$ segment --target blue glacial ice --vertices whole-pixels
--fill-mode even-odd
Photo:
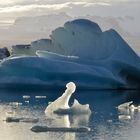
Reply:
[[[41,86],[48,88],[53,88],[64,87],[67,82],[71,81],[75,82],[79,89],[116,89],[123,88],[136,89],[140,87],[139,80],[140,82],[140,58],[123,39],[116,31],[112,29],[102,32],[98,24],[92,22],[88,20],[82,19],[77,19],[77,20],[66,22],[63,27],[60,27],[54,30],[47,41],[39,41],[40,47],[34,47],[37,41],[32,44],[30,49],[36,51],[37,56],[20,56],[10,57],[3,60],[0,64],[0,87],[12,87],[20,85],[27,85],[36,87]],[[43,47],[40,46],[43,42]]]

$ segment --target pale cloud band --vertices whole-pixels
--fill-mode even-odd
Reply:
[[[138,0],[79,0],[70,0],[72,1],[66,0],[0,0],[0,21],[11,20],[15,19],[19,17],[26,16],[36,16],[41,15],[54,13],[65,12],[71,15],[77,16],[82,15],[94,15],[105,16],[109,16],[116,15],[114,16],[130,15],[134,15],[137,17],[138,12],[139,14],[140,5],[140,1]],[[123,2],[123,4],[121,3],[120,5],[120,2]],[[131,4],[127,4],[130,3],[131,1]]]
[[[70,0],[72,1],[68,0],[0,0],[0,7],[3,6],[8,6],[23,5],[38,4],[63,4],[67,2],[82,2],[91,3],[95,3],[99,2],[104,3],[121,2],[135,2],[140,0]]]

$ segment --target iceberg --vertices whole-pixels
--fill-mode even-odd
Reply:
[[[46,114],[54,113],[59,114],[90,114],[91,112],[91,111],[88,104],[84,105],[82,105],[75,99],[73,104],[70,108],[69,103],[68,105],[71,96],[75,91],[76,90],[76,86],[73,82],[69,82],[66,86],[67,89],[65,91],[60,97],[48,105],[45,111]]]
[[[63,86],[70,81],[72,81],[77,84],[78,89],[138,89],[140,86],[140,59],[139,57],[115,30],[111,29],[106,31],[102,31],[100,27],[95,23],[91,21],[84,19],[78,19],[66,22],[63,27],[59,27],[52,32],[49,39],[44,40],[44,39],[34,43],[40,44],[40,51],[38,46],[34,48],[37,56],[19,56],[19,55],[7,58],[3,60],[0,64],[0,87],[7,88],[11,88],[15,87],[24,88],[25,85],[30,87],[35,88],[43,87],[52,89],[65,87]]]
[[[63,94],[61,95],[63,96],[61,96],[53,102],[48,105],[45,111],[45,113],[52,112],[56,111],[58,108],[67,109],[69,109],[70,108],[68,104],[70,99],[71,95],[75,92],[76,88],[75,84],[72,82],[71,82],[67,84],[66,87],[67,88]]]
[[[48,104],[45,111],[46,119],[47,121],[46,126],[33,126],[31,129],[31,131],[36,132],[75,132],[72,134],[66,135],[66,137],[68,137],[71,139],[75,139],[75,133],[79,132],[89,132],[90,130],[90,128],[86,126],[88,126],[89,118],[91,114],[88,103],[87,105],[82,105],[76,100],[74,100],[74,102],[72,106],[70,108],[69,103],[69,101],[72,95],[75,91],[76,90],[76,86],[75,83],[71,82],[70,82],[66,85],[66,89],[64,93],[58,98],[54,101]],[[52,121],[51,122],[51,123],[48,122]]]

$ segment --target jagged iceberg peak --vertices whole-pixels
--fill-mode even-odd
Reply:
[[[25,51],[27,53],[31,54],[35,54],[37,50],[47,51],[55,53],[62,55],[71,56],[76,56],[82,59],[87,60],[96,61],[100,60],[115,59],[127,62],[133,61],[132,60],[136,62],[137,56],[135,53],[129,46],[121,37],[115,30],[111,29],[104,32],[103,33],[98,25],[98,24],[86,19],[76,19],[76,20],[65,22],[64,27],[60,27],[55,29],[50,36],[50,39],[43,39],[32,42],[31,45],[30,49],[21,51],[16,48],[16,51],[13,47],[13,54],[17,54]]]
[[[100,33],[102,32],[101,29],[98,24],[87,19],[77,19],[75,20],[66,22],[64,25],[65,28],[71,28],[72,25],[74,28],[80,28],[84,30],[87,30],[91,32]]]
[[[103,33],[97,23],[84,19],[78,19],[76,20],[71,21],[64,23],[64,27],[60,27],[56,29],[52,32],[51,39],[52,40],[51,44],[48,44],[48,50],[59,54],[77,56],[83,59],[95,61],[93,60],[103,60],[112,58],[113,53],[115,57],[116,54],[119,59],[121,53],[121,57],[127,57],[128,59],[128,53],[126,52],[132,53],[129,55],[130,59],[133,54],[136,56],[132,49],[129,46],[121,37],[115,30],[111,29],[104,32]]]

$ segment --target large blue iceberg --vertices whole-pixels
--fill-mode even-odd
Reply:
[[[10,87],[26,85],[34,87],[40,86],[50,88],[64,87],[67,82],[71,81],[75,82],[78,88],[81,89],[138,89],[140,86],[140,58],[129,46],[121,37],[115,30],[111,29],[103,32],[97,24],[88,20],[82,19],[77,19],[77,20],[66,22],[63,27],[60,27],[53,31],[48,41],[43,42],[44,49],[39,50],[39,47],[31,48],[29,49],[35,49],[37,56],[18,56],[10,57],[4,60],[0,64],[0,87]],[[40,46],[41,48],[41,41]]]

